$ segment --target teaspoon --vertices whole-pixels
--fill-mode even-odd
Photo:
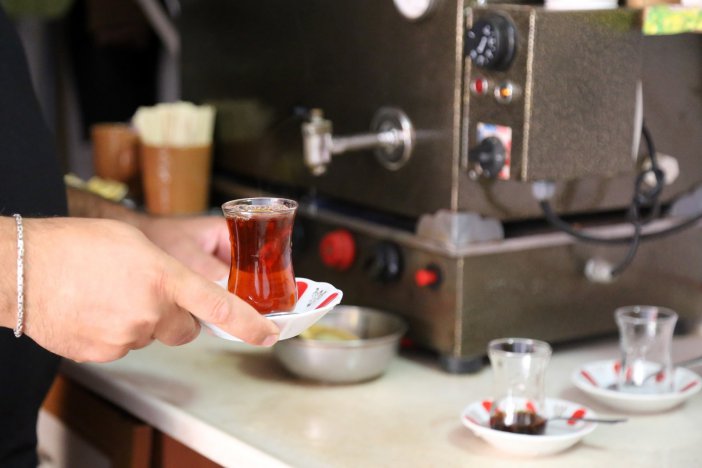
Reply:
[[[559,416],[555,416],[547,419],[547,421],[552,421],[561,420],[579,422],[579,421],[596,423],[613,424],[623,423],[628,421],[628,418],[599,418],[577,417]]]
[[[263,316],[268,318],[272,317],[278,317],[282,316],[299,314],[299,312],[289,311],[285,312],[275,312],[266,314]]]

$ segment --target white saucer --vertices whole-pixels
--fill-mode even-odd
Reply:
[[[489,427],[489,412],[491,405],[491,400],[475,401],[465,408],[461,416],[462,423],[471,430],[474,434],[500,450],[511,454],[532,456],[553,454],[565,450],[578,442],[596,428],[597,424],[591,422],[560,420],[547,422],[544,435],[532,435],[512,433],[493,429]],[[546,398],[544,406],[544,416],[549,417],[559,416],[590,417],[597,417],[595,412],[579,404],[563,400]]]
[[[304,278],[296,278],[298,293],[298,300],[294,309],[290,314],[270,317],[269,319],[277,325],[280,331],[279,340],[289,339],[298,335],[315,323],[341,302],[344,293],[329,283],[317,282]],[[207,322],[201,321],[202,325],[212,334],[220,338],[233,341],[243,341],[238,338]],[[227,288],[227,278],[216,282],[222,287]]]
[[[612,408],[623,411],[642,413],[658,412],[670,409],[680,404],[700,391],[702,387],[702,378],[694,372],[685,368],[676,368],[674,376],[674,392],[658,394],[638,394],[622,392],[608,388],[616,382],[617,378],[616,368],[618,360],[608,360],[593,362],[576,369],[572,375],[572,381],[575,386],[596,400]]]

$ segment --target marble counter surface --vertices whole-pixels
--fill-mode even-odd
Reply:
[[[286,372],[268,350],[220,340],[204,334],[193,343],[176,349],[156,344],[109,364],[64,364],[63,373],[217,463],[227,466],[364,467],[590,467],[595,466],[674,467],[702,466],[702,392],[672,411],[649,415],[631,415],[627,424],[612,426],[601,425],[573,448],[552,457],[520,458],[500,453],[473,435],[460,421],[460,413],[468,403],[490,395],[491,375],[489,367],[474,375],[450,375],[440,370],[434,359],[404,355],[393,361],[386,374],[377,380],[360,384],[337,386],[300,381]],[[556,349],[546,375],[547,396],[583,403],[604,416],[621,414],[595,402],[570,384],[570,374],[581,364],[618,356],[615,341],[599,342]],[[676,339],[674,353],[676,361],[702,354],[702,336],[687,336]]]

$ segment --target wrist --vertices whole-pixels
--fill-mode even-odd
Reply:
[[[0,263],[6,274],[0,276],[0,326],[10,328],[14,328],[16,324],[17,310],[17,257],[18,253],[17,244],[17,226],[14,218],[7,216],[0,216]]]

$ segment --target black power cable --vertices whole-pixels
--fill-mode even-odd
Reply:
[[[546,219],[551,225],[579,240],[584,242],[614,245],[629,244],[629,248],[624,259],[611,270],[611,275],[615,276],[619,274],[630,265],[637,251],[641,241],[656,239],[677,233],[697,223],[702,217],[702,212],[665,229],[648,233],[642,233],[643,226],[651,222],[659,216],[661,207],[660,198],[664,184],[664,174],[658,164],[655,146],[651,135],[644,123],[642,127],[642,135],[644,139],[650,163],[650,167],[639,173],[635,180],[634,194],[626,217],[634,229],[633,235],[613,238],[607,238],[593,235],[574,228],[555,213],[547,199],[541,199],[539,203]],[[645,178],[651,172],[655,178],[655,183],[653,187],[646,189]],[[642,217],[641,212],[642,208],[649,208],[649,213],[646,217]]]
[[[590,243],[595,243],[609,245],[620,245],[629,243],[633,241],[634,235],[618,237],[597,237],[576,229],[559,217],[553,210],[548,201],[540,201],[539,204],[549,224],[579,240]],[[664,229],[656,231],[643,233],[639,236],[641,241],[645,241],[656,240],[671,235],[676,234],[694,225],[702,219],[702,212],[679,222],[674,225]]]

